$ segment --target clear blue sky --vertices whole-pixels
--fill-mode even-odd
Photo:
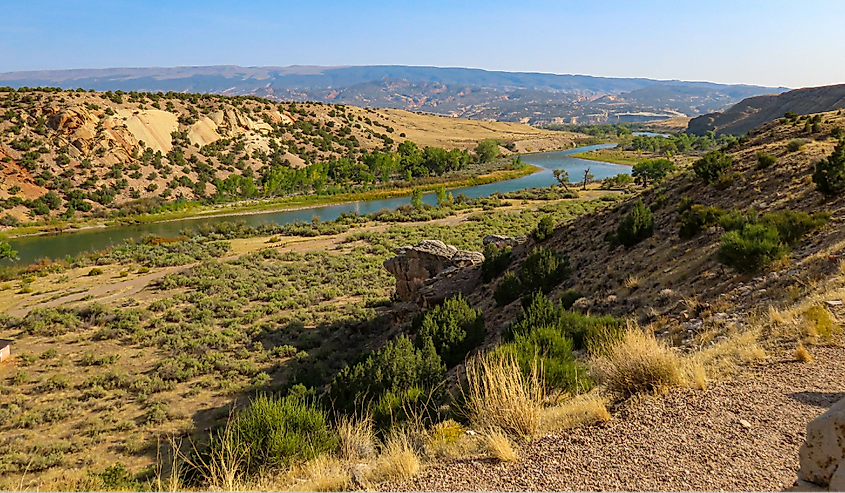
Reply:
[[[401,1],[238,1],[3,0],[0,4],[0,71],[81,68],[234,64],[246,66],[273,65],[356,65],[389,64],[472,67],[485,69],[709,81],[795,87],[845,83],[845,2],[841,1],[599,1]]]

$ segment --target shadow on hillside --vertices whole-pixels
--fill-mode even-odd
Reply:
[[[796,392],[788,395],[789,397],[797,401],[810,405],[827,409],[837,402],[845,397],[845,392],[808,392]]]

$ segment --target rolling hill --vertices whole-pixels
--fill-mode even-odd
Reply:
[[[743,135],[752,129],[775,119],[782,117],[788,112],[807,114],[824,112],[845,108],[845,84],[797,89],[777,95],[766,95],[747,98],[723,112],[717,112],[699,116],[690,121],[688,131],[699,136],[711,130],[719,134]]]

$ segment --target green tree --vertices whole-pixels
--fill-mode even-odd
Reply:
[[[542,242],[553,234],[555,225],[554,218],[550,215],[544,215],[540,220],[536,228],[531,232],[532,236],[537,243]]]
[[[670,172],[675,170],[675,165],[670,159],[653,159],[651,160],[645,160],[638,163],[632,168],[632,176],[637,183],[647,187],[650,182],[659,182],[665,178]]]
[[[817,190],[827,196],[839,195],[845,188],[845,140],[841,140],[836,146],[830,156],[817,162],[815,166],[815,170],[812,176],[812,180],[816,185]]]
[[[654,221],[651,210],[639,199],[634,205],[631,211],[622,221],[617,228],[617,238],[620,243],[627,248],[632,247],[653,234]]]
[[[412,191],[412,195],[411,202],[412,206],[416,209],[421,209],[423,206],[423,200],[422,202],[423,194],[423,190],[419,188],[414,188]]]
[[[693,168],[697,176],[703,179],[709,184],[713,184],[728,170],[733,166],[733,158],[722,151],[712,151],[693,163]]]
[[[12,259],[17,258],[18,252],[12,249],[10,244],[4,241],[0,241],[0,259],[8,259],[6,258]]]
[[[499,153],[499,142],[494,139],[485,139],[478,143],[475,149],[475,153],[479,161],[483,163],[489,162],[498,157]]]
[[[441,186],[436,189],[436,196],[438,204],[442,206],[447,200],[447,195],[445,186]]]

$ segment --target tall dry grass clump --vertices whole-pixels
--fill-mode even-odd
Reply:
[[[490,456],[503,462],[512,462],[517,460],[518,456],[509,437],[505,433],[498,429],[491,429],[484,432],[483,435],[486,451]]]
[[[467,389],[465,393],[466,407],[473,422],[485,428],[499,428],[505,432],[527,437],[533,437],[539,429],[544,393],[542,370],[539,366],[536,357],[530,364],[529,372],[524,373],[516,359],[510,354],[499,355],[488,353],[472,358],[466,365]]]
[[[331,455],[321,455],[308,461],[299,468],[300,475],[303,479],[295,484],[295,490],[302,491],[318,491],[322,492],[339,491],[344,491],[349,490],[353,483],[352,476],[345,464],[338,458]]]
[[[626,331],[621,339],[610,346],[605,355],[595,358],[592,363],[592,370],[597,379],[611,391],[626,397],[644,393],[653,393],[685,384],[684,366],[679,356],[649,333],[644,332],[638,328]]]
[[[339,445],[341,456],[346,459],[352,461],[356,461],[374,456],[376,451],[375,442],[375,436],[372,418],[368,416],[362,419],[358,419],[348,416],[344,416],[339,419],[337,426],[337,431],[339,438]]]
[[[378,483],[391,480],[398,481],[409,478],[417,474],[421,467],[420,458],[414,449],[408,436],[403,430],[394,430],[387,438],[379,456],[367,473],[367,480],[373,483]]]

